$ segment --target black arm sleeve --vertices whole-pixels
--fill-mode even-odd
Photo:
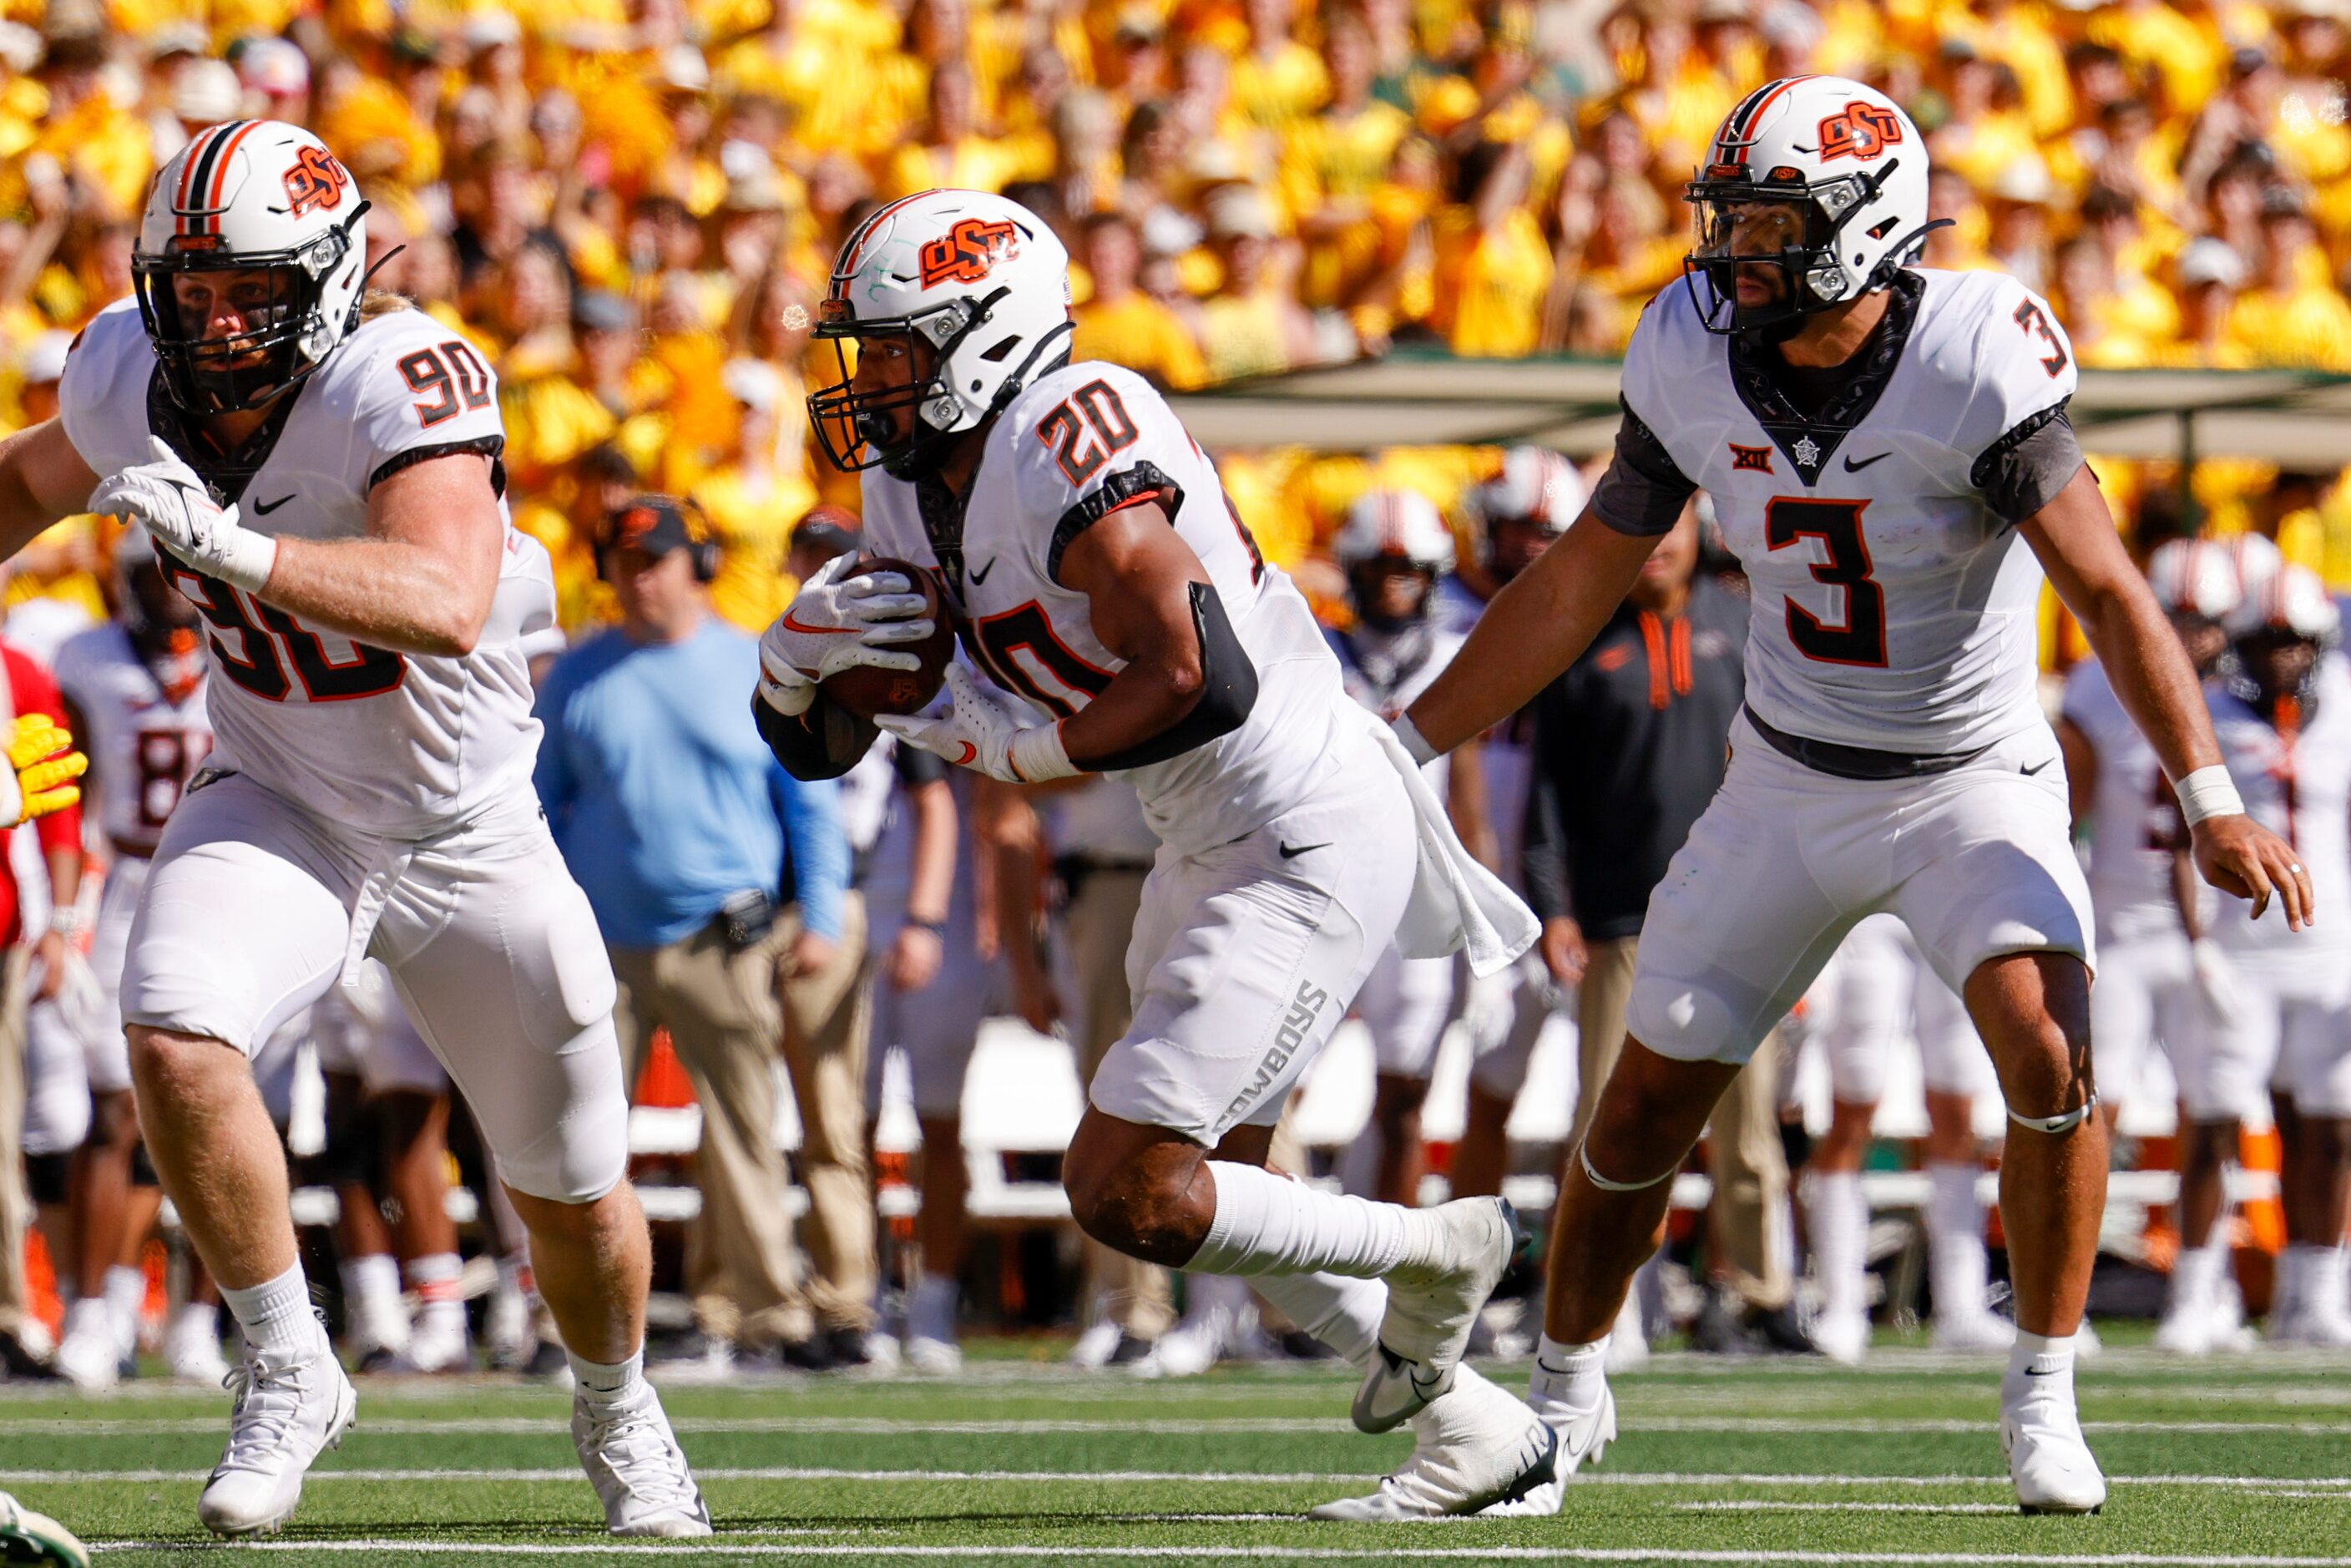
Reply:
[[[1195,582],[1189,585],[1193,623],[1200,652],[1204,687],[1195,706],[1171,727],[1115,755],[1077,762],[1083,768],[1106,771],[1137,768],[1164,761],[1195,749],[1240,727],[1252,710],[1259,689],[1254,666],[1231,627],[1218,595],[1211,585]]]
[[[1568,843],[1558,798],[1559,769],[1553,766],[1553,752],[1562,738],[1560,718],[1554,714],[1560,685],[1556,682],[1535,700],[1535,730],[1521,853],[1521,877],[1529,907],[1543,921],[1573,915],[1568,879]]]
[[[2010,430],[1980,456],[1970,470],[1970,482],[1983,495],[1987,506],[2009,524],[2019,524],[2040,510],[2064,488],[2085,461],[2063,402],[2032,415]]]
[[[818,694],[804,714],[794,718],[781,714],[755,692],[750,702],[758,730],[787,773],[802,782],[835,779],[848,772],[864,755],[880,733],[877,727]]]
[[[1670,532],[1697,486],[1682,473],[1649,426],[1620,398],[1623,417],[1617,435],[1613,461],[1593,490],[1590,507],[1602,521],[1620,533],[1639,537],[1656,537]]]

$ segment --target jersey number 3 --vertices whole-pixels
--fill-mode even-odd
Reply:
[[[1868,502],[1777,497],[1766,505],[1766,545],[1775,551],[1811,537],[1823,541],[1829,559],[1810,568],[1815,580],[1844,589],[1845,612],[1843,625],[1830,625],[1789,600],[1785,608],[1787,632],[1793,645],[1810,659],[1825,663],[1878,668],[1887,665],[1886,607],[1883,589],[1871,579],[1872,563],[1861,528],[1861,516]]]

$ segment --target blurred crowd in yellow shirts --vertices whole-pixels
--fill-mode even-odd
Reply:
[[[809,319],[839,239],[877,201],[941,183],[1005,191],[1056,225],[1076,260],[1077,352],[1126,362],[1175,390],[1426,343],[1468,356],[1618,353],[1643,301],[1678,277],[1689,230],[1678,191],[1720,116],[1770,77],[1823,70],[1871,79],[1911,109],[1935,155],[1933,266],[2005,268],[2053,298],[2089,367],[2291,365],[2351,372],[2350,0],[0,0],[0,410],[12,426],[42,416],[72,331],[127,287],[133,224],[150,173],[205,124],[265,113],[317,129],[360,180],[379,275],[496,356],[517,521],[554,549],[570,624],[604,612],[588,540],[608,505],[639,486],[690,497],[723,546],[718,607],[748,628],[778,610],[788,530],[820,500],[856,509],[856,486],[812,459],[803,401],[811,376]],[[1221,454],[1233,499],[1271,556],[1305,571],[1363,488],[1404,484],[1451,508],[1499,452],[1427,448],[1341,458],[1293,450]],[[2351,588],[2351,507],[2338,476],[2226,461],[2199,464],[2187,489],[2215,528],[2278,530],[2288,551]],[[6,594],[96,606],[99,540],[78,524],[24,557]],[[2099,463],[2126,519],[2182,488],[2160,465]]]

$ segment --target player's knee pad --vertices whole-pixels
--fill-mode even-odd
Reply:
[[[2081,1124],[2094,1113],[2098,1103],[2097,1094],[2093,1090],[2078,1108],[2045,1116],[2027,1115],[2011,1105],[2007,1106],[2008,1119],[2026,1129],[2054,1135],[2067,1134]]]
[[[71,1154],[60,1152],[26,1155],[25,1162],[26,1186],[32,1200],[38,1205],[63,1205],[68,1201]]]

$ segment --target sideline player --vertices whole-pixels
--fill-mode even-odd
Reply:
[[[2097,661],[2084,661],[2069,674],[2056,731],[2065,757],[2073,817],[2090,828],[2089,891],[2097,924],[2098,982],[2092,992],[2092,1024],[2108,1083],[2128,1086],[2131,1065],[2158,1038],[2170,1060],[2179,1095],[2179,1252],[2171,1270],[2170,1298],[2153,1343],[2160,1350],[2192,1356],[2244,1343],[2241,1302],[2227,1279],[2225,1174],[2237,1155],[2241,1124],[2260,1109],[2261,1072],[2242,1059],[2234,1035],[2218,1025],[2242,1005],[2229,951],[2211,935],[2218,900],[2197,883],[2180,809],[2154,750],[2136,727]],[[2280,564],[2253,547],[2235,549],[2199,539],[2172,539],[2157,548],[2146,563],[2150,589],[2168,614],[2199,678],[2211,677],[2228,649],[2226,621],[2242,601],[2246,572],[2259,584]]]
[[[413,1017],[474,1106],[533,1242],[538,1281],[574,1358],[573,1439],[616,1533],[706,1535],[707,1512],[641,1365],[649,1239],[626,1173],[626,1103],[610,1013],[615,988],[590,913],[541,821],[528,779],[538,735],[523,646],[524,560],[505,515],[495,385],[475,350],[398,297],[364,294],[361,199],[348,172],[309,131],[272,120],[237,120],[201,134],[156,175],[133,254],[135,298],[99,314],[68,361],[58,417],[0,443],[0,554],[12,553],[57,517],[86,509],[135,517],[175,559],[172,577],[211,622],[213,751],[164,831],[130,936],[121,996],[141,1119],[156,1169],[246,1333],[226,1449],[197,1506],[208,1528],[233,1536],[277,1529],[293,1512],[308,1464],[350,1427],[355,1398],[313,1312],[294,1243],[283,1155],[244,1057],[371,954],[384,960]]]
[[[2021,1328],[2001,1389],[2001,1437],[2024,1509],[2080,1513],[2103,1506],[2105,1484],[2080,1434],[2071,1374],[2103,1202],[2107,1155],[2088,1060],[2091,921],[2069,834],[2062,758],[2035,699],[2035,602],[2045,568],[2179,789],[2205,876],[2304,924],[2310,887],[2290,847],[2250,820],[2225,771],[2187,656],[2123,548],[2064,413],[2076,374],[2066,340],[2038,297],[2005,277],[1907,267],[1928,228],[1925,144],[1902,110],[1873,88],[1823,75],[1769,82],[1732,110],[1688,189],[1700,233],[1683,280],[1651,301],[1626,352],[1617,455],[1583,517],[1491,605],[1458,659],[1398,727],[1415,755],[1434,756],[1517,708],[1586,645],[1696,486],[1708,491],[1755,591],[1745,700],[1727,779],[1653,898],[1628,1012],[1628,1039],[1561,1197],[1552,1239],[1570,1266],[1555,1269],[1532,1392],[1577,1464],[1614,1431],[1603,1357],[1627,1280],[1658,1242],[1674,1175],[1729,1081],[1860,917],[1884,908],[1902,916],[1937,972],[1962,996],[1993,1058],[2012,1123],[2000,1178]]]
[[[2351,1349],[2351,1305],[2344,1239],[2351,1220],[2351,932],[2337,919],[2298,936],[2273,910],[2250,920],[2225,904],[2214,936],[2231,961],[2241,1003],[2218,1028],[2231,1055],[2269,1083],[2282,1148],[2282,1195],[2288,1234],[2265,1333],[2269,1342]],[[2338,653],[2341,616],[2318,579],[2305,569],[2287,565],[2249,591],[2228,623],[2236,664],[2212,698],[2213,721],[2227,764],[2257,819],[2288,838],[2321,894],[2338,900],[2351,884],[2351,671]]]
[[[112,621],[70,638],[59,650],[56,672],[70,727],[85,737],[108,857],[88,959],[98,998],[82,1040],[90,1103],[90,1131],[71,1169],[79,1258],[71,1260],[81,1297],[71,1309],[56,1360],[59,1372],[86,1390],[110,1387],[134,1337],[147,1278],[136,1261],[161,1203],[152,1174],[140,1171],[140,1136],[119,993],[129,933],[163,826],[212,747],[213,732],[205,713],[206,668],[194,605],[171,587],[149,536],[135,528],[118,539],[113,563],[118,608]],[[172,1326],[168,1360],[218,1385],[222,1374],[216,1304],[192,1301]]]
[[[1161,846],[1128,958],[1136,1018],[1105,1056],[1063,1167],[1074,1214],[1086,1233],[1132,1257],[1239,1277],[1366,1372],[1354,1413],[1367,1431],[1415,1421],[1416,1454],[1373,1496],[1317,1511],[1365,1519],[1474,1512],[1549,1481],[1553,1442],[1525,1407],[1458,1362],[1469,1325],[1515,1247],[1508,1206],[1482,1197],[1421,1211],[1317,1191],[1264,1165],[1285,1098],[1413,904],[1405,951],[1433,955],[1468,941],[1480,969],[1496,969],[1532,939],[1531,917],[1462,852],[1425,784],[1384,728],[1344,697],[1338,667],[1300,593],[1259,557],[1207,460],[1143,379],[1109,364],[1069,362],[1068,259],[1049,227],[1021,205],[977,192],[933,191],[880,207],[843,246],[817,330],[843,350],[843,381],[810,398],[810,414],[836,466],[862,469],[868,548],[935,570],[993,683],[1020,703],[1017,714],[955,667],[944,717],[888,722],[901,737],[1010,783],[1107,771],[1133,781]],[[890,645],[930,632],[902,577],[820,573],[765,636],[757,719],[788,770],[829,777],[853,766],[876,732],[817,693],[820,677],[855,664],[914,664]]]
[[[1433,679],[1461,644],[1462,632],[1437,613],[1437,598],[1455,562],[1453,536],[1433,503],[1414,491],[1369,491],[1354,502],[1332,549],[1346,580],[1354,626],[1328,633],[1349,695],[1384,722],[1391,722]],[[1391,940],[1364,980],[1353,1007],[1370,1032],[1376,1066],[1371,1120],[1345,1153],[1340,1170],[1343,1191],[1415,1207],[1426,1162],[1420,1118],[1441,1040],[1455,1010],[1455,964],[1451,957],[1405,957]],[[1447,796],[1447,769],[1440,762],[1424,769],[1440,800]]]

